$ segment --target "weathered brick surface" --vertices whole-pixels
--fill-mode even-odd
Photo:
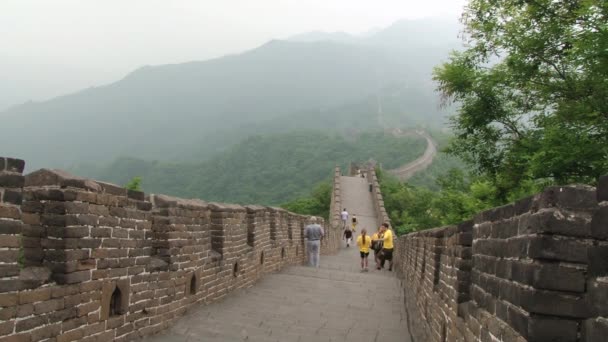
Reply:
[[[23,254],[22,247],[22,239],[21,235],[24,229],[21,210],[22,194],[22,189],[24,182],[24,178],[22,174],[25,163],[21,160],[10,158],[0,157],[0,292],[12,291],[27,288],[32,285],[19,280],[18,278],[21,267],[20,260]],[[9,307],[0,310],[0,321],[5,321],[14,316],[11,312],[9,316],[9,310],[14,310],[14,308]],[[4,330],[8,329],[8,325],[4,325]]]
[[[380,185],[373,165],[369,165],[366,174],[366,178],[371,188],[372,198],[377,218],[378,219],[377,224],[379,226],[383,223],[390,223],[390,219],[386,210],[384,206],[384,203],[380,188]]]
[[[221,299],[237,289],[250,286],[264,275],[290,265],[305,262],[305,252],[302,231],[311,218],[276,208],[210,203],[199,200],[188,200],[127,190],[114,185],[76,177],[62,171],[43,169],[22,177],[23,162],[0,157],[0,242],[0,340],[35,341],[131,341],[167,328],[192,305],[205,304]],[[322,251],[331,254],[339,245],[339,232],[328,225]]]
[[[605,280],[608,275],[608,229],[605,210],[608,203],[603,195],[604,177],[598,190],[584,186],[552,187],[539,194],[512,204],[479,213],[472,222],[409,234],[398,239],[396,252],[397,270],[402,277],[413,334],[423,341],[600,341],[606,340],[608,312],[608,287]]]

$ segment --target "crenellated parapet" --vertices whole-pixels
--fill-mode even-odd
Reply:
[[[23,261],[23,242],[21,236],[23,232],[27,228],[23,223],[22,219],[21,204],[23,195],[22,190],[24,183],[24,178],[22,174],[25,164],[23,160],[0,157],[0,275],[0,292],[19,290],[28,286],[19,278],[20,272],[20,265]]]
[[[380,186],[376,173],[374,165],[368,165],[366,173],[366,178],[368,182],[377,218],[377,225],[379,226],[383,223],[390,223],[390,219],[386,211],[381,191]]]
[[[608,333],[608,281],[608,177],[602,177],[597,188],[585,186],[551,187],[539,194],[514,203],[482,212],[471,221],[462,224],[408,234],[399,238],[396,258],[398,262],[397,270],[402,278],[413,332],[420,341],[574,341],[580,342],[603,341]]]
[[[342,210],[341,189],[340,183],[341,171],[337,165],[334,170],[331,199],[329,219],[331,225],[335,226],[339,226],[341,221],[341,216],[340,214]]]
[[[227,296],[234,290],[250,286],[265,274],[306,261],[302,231],[311,218],[276,208],[205,202],[201,200],[188,200],[162,195],[150,195],[102,182],[76,177],[63,171],[44,169],[22,176],[24,161],[0,157],[0,301],[1,305],[0,340],[7,338],[23,341],[55,340],[60,341],[130,341],[165,329],[192,305],[210,303]],[[338,243],[332,241],[337,235],[327,226],[328,234],[322,252],[330,254]]]

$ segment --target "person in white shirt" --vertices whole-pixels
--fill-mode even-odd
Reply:
[[[346,229],[348,221],[349,215],[345,207],[341,213],[341,219],[343,223],[343,229]]]

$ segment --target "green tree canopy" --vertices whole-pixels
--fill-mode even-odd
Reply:
[[[467,51],[453,53],[449,61],[435,69],[434,77],[446,103],[457,102],[460,106],[458,114],[451,119],[456,135],[447,151],[470,163],[476,172],[489,178],[497,186],[500,198],[506,199],[512,190],[521,194],[536,190],[537,184],[579,182],[594,183],[599,176],[608,171],[608,61],[608,2],[601,0],[471,0],[463,13],[465,35],[470,42]]]

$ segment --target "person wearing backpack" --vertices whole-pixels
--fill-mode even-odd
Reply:
[[[351,229],[347,226],[344,230],[343,235],[344,240],[346,240],[346,247],[349,247],[351,242],[352,242],[352,237],[353,233]]]
[[[383,262],[382,257],[383,237],[382,232],[382,228],[380,227],[377,232],[372,235],[372,243],[371,247],[374,251],[374,259],[376,263],[376,267],[379,271],[381,262]]]

